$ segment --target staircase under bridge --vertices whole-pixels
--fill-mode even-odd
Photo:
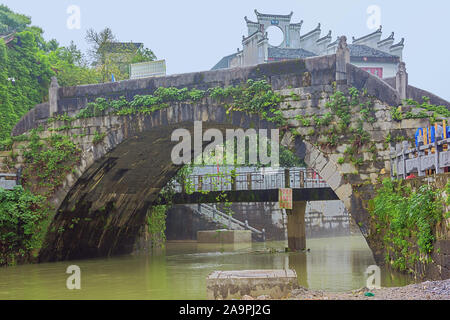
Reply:
[[[224,169],[216,168],[216,174],[210,167],[210,172],[195,172],[188,177],[183,184],[173,182],[176,194],[173,198],[173,204],[195,204],[199,206],[193,211],[232,230],[250,230],[260,238],[265,238],[265,231],[250,227],[247,222],[238,221],[231,216],[215,209],[211,204],[227,201],[234,202],[254,203],[259,202],[280,202],[280,189],[292,189],[292,210],[287,210],[287,223],[289,248],[293,251],[306,249],[306,238],[305,215],[307,202],[314,201],[339,200],[330,186],[314,170],[306,168],[237,168],[233,173],[229,167]]]
[[[192,208],[194,213],[199,215],[211,222],[216,224],[223,228],[230,230],[247,230],[251,231],[253,236],[258,239],[265,241],[265,229],[259,230],[248,225],[248,221],[243,222],[236,219],[230,214],[225,213],[219,210],[214,206],[203,204],[198,204],[197,207]]]

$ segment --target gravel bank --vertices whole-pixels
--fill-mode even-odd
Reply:
[[[319,291],[315,291],[302,288],[293,291],[288,299],[291,300],[450,300],[450,278],[449,280],[430,282],[430,281],[418,284],[395,288],[385,288],[370,290],[366,288],[349,292],[339,293],[335,293]]]
[[[365,288],[348,292],[342,292],[338,293],[319,291],[302,288],[294,290],[286,299],[289,300],[450,300],[450,278],[449,280],[429,282],[429,281],[423,283],[410,285],[404,287],[388,288],[384,288],[372,290]],[[268,296],[261,296],[256,298],[249,296],[244,296],[241,300],[273,300]]]

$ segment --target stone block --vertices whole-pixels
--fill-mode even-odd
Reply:
[[[342,174],[347,173],[345,174],[350,174],[356,172],[357,170],[355,166],[351,163],[345,163],[341,165],[340,170]]]
[[[273,299],[279,299],[286,298],[292,290],[298,288],[298,281],[296,272],[293,270],[249,270],[247,271],[216,271],[209,275],[206,281],[207,289],[207,298],[210,300],[223,300],[240,299],[246,295],[254,297],[265,295],[269,296]]]
[[[401,121],[401,129],[416,129],[421,127],[425,127],[429,126],[430,123],[429,119],[405,119]]]
[[[329,163],[329,159],[323,156],[324,155],[320,153],[316,159],[314,164],[313,167],[317,172],[321,172],[322,169]],[[321,176],[324,178],[322,175]]]
[[[386,105],[378,103],[375,103],[374,105],[374,109],[375,111],[379,111],[384,110],[384,111],[388,110],[388,107]]]
[[[334,190],[338,189],[342,184],[342,177],[340,172],[336,171],[330,178],[326,180],[330,187]]]
[[[292,127],[298,127],[300,126],[300,122],[297,120],[291,119],[287,121],[288,125]]]
[[[285,118],[294,118],[298,115],[301,115],[305,113],[301,111],[303,110],[297,109],[291,109],[289,110],[284,110],[282,111],[284,119]]]
[[[316,160],[320,153],[316,148],[312,146],[308,143],[306,143],[307,147],[307,149],[305,159],[306,164],[310,167],[314,167],[312,166],[314,165]]]
[[[212,231],[198,231],[197,235],[197,239],[198,243],[247,243],[252,241],[251,231],[247,230],[214,230]]]
[[[346,199],[350,199],[351,196],[353,191],[351,185],[347,183],[343,185],[336,190],[335,191],[336,195],[340,198],[339,199],[345,202]],[[348,206],[347,208],[349,208]]]
[[[332,162],[334,161],[328,161],[328,162],[325,167],[321,170],[320,171],[320,175],[323,179],[327,181],[337,172],[338,172],[338,169],[335,163]]]

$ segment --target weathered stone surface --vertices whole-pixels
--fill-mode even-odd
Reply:
[[[294,270],[251,270],[247,271],[216,271],[209,275],[206,281],[207,289],[207,296],[209,300],[223,300],[240,299],[246,296],[269,296],[274,299],[286,298],[292,290],[298,288],[298,283],[297,276]]]

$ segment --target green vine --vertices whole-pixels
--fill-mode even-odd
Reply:
[[[152,247],[162,247],[166,240],[165,232],[166,228],[166,219],[168,206],[164,205],[159,205],[157,206],[153,206],[147,213],[147,229],[150,235]]]
[[[42,231],[45,226],[45,222],[48,216],[48,211],[45,202],[45,198],[41,196],[33,194],[29,191],[24,190],[21,186],[17,186],[13,190],[9,191],[0,188],[0,266],[15,264],[19,259],[30,258],[34,250],[40,248],[42,241]]]
[[[433,245],[436,239],[434,233],[437,223],[441,222],[444,217],[443,202],[442,195],[440,190],[433,190],[430,186],[426,185],[420,187],[414,192],[408,187],[404,185],[402,181],[396,182],[386,179],[376,193],[376,197],[369,202],[369,211],[375,224],[376,233],[381,235],[384,244],[386,261],[391,264],[394,268],[404,271],[416,272],[416,263],[421,262],[426,264],[431,261],[431,254],[434,248]]]
[[[249,79],[245,84],[223,88],[219,87],[211,88],[207,90],[167,88],[160,87],[151,95],[137,95],[130,101],[126,100],[125,97],[121,97],[117,100],[110,100],[103,98],[97,98],[94,102],[88,103],[88,106],[80,111],[75,117],[62,117],[51,120],[69,121],[100,116],[108,114],[123,116],[138,114],[149,114],[169,107],[171,102],[183,102],[190,103],[197,102],[207,97],[209,97],[218,102],[224,103],[228,113],[235,111],[242,111],[252,114],[259,114],[264,119],[268,121],[273,122],[280,126],[284,126],[286,122],[281,111],[277,107],[282,100],[281,96],[273,91],[269,83],[265,80],[254,81]]]

